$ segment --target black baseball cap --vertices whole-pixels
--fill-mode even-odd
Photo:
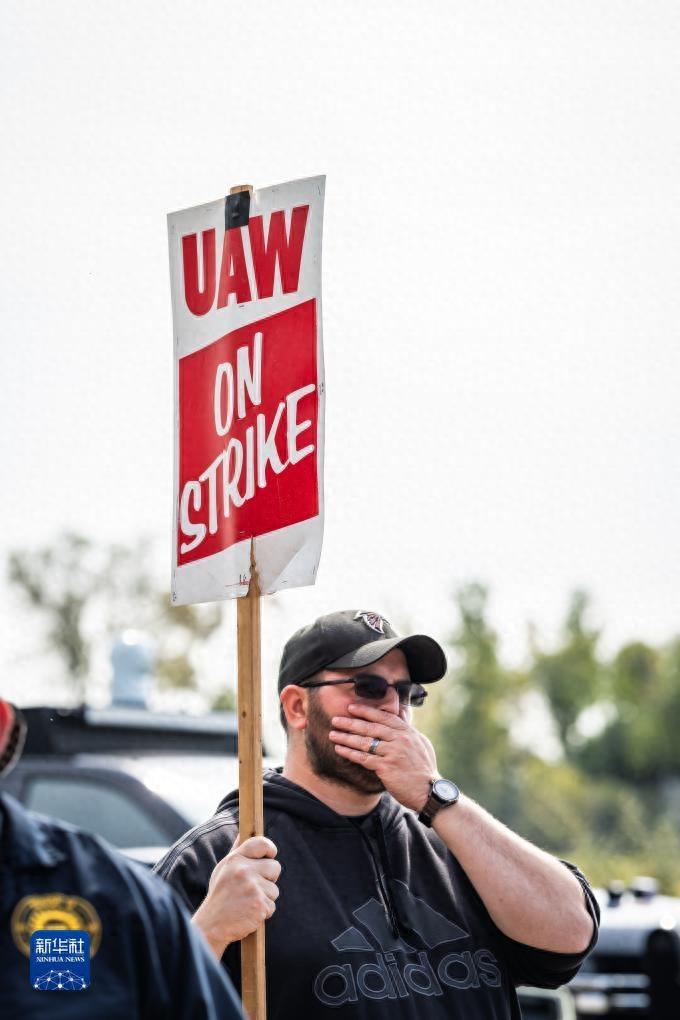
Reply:
[[[425,635],[399,636],[384,617],[377,613],[361,610],[344,610],[325,615],[297,631],[284,645],[279,672],[279,691],[291,684],[299,684],[323,669],[364,667],[377,661],[394,648],[401,648],[406,658],[412,682],[422,684],[437,681],[445,675],[447,668],[446,656],[440,645],[433,639]]]

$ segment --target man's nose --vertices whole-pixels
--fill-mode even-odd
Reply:
[[[385,711],[391,712],[398,716],[400,707],[399,696],[398,690],[393,685],[388,685],[387,689],[383,698],[380,703],[380,708]]]

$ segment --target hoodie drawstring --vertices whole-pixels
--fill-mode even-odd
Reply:
[[[378,815],[374,813],[373,820],[373,826],[379,851],[382,867],[379,874],[387,903],[388,912],[395,936],[401,937],[404,927],[399,917],[397,906],[392,897],[389,884],[390,867],[386,841],[382,823]]]
[[[367,849],[373,868],[375,880],[391,931],[396,939],[401,937],[400,923],[397,910],[390,893],[387,876],[389,872],[389,863],[384,833],[380,820],[377,815],[373,815],[372,822],[379,855],[377,860],[374,850],[374,846],[364,831],[361,823],[355,824]]]

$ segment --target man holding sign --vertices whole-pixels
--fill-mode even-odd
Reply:
[[[296,1016],[504,1018],[520,1017],[515,988],[519,983],[555,987],[571,979],[596,940],[599,910],[585,878],[575,867],[555,859],[514,834],[439,775],[433,746],[413,725],[412,716],[426,696],[426,685],[441,679],[447,670],[444,652],[434,640],[421,634],[403,638],[377,613],[353,610],[329,614],[294,634],[284,648],[279,676],[282,718],[289,740],[284,770],[264,776],[265,835],[237,845],[238,793],[227,795],[214,817],[179,840],[156,868],[194,912],[194,920],[234,979],[238,980],[238,940],[266,920],[268,1017],[283,1020]]]

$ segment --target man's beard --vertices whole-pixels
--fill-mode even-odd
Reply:
[[[329,740],[329,733],[332,728],[330,720],[319,704],[315,692],[310,692],[308,707],[308,725],[305,731],[305,744],[310,765],[315,774],[338,784],[348,786],[363,793],[381,793],[385,788],[377,774],[356,763],[344,758],[336,752],[334,744]]]

